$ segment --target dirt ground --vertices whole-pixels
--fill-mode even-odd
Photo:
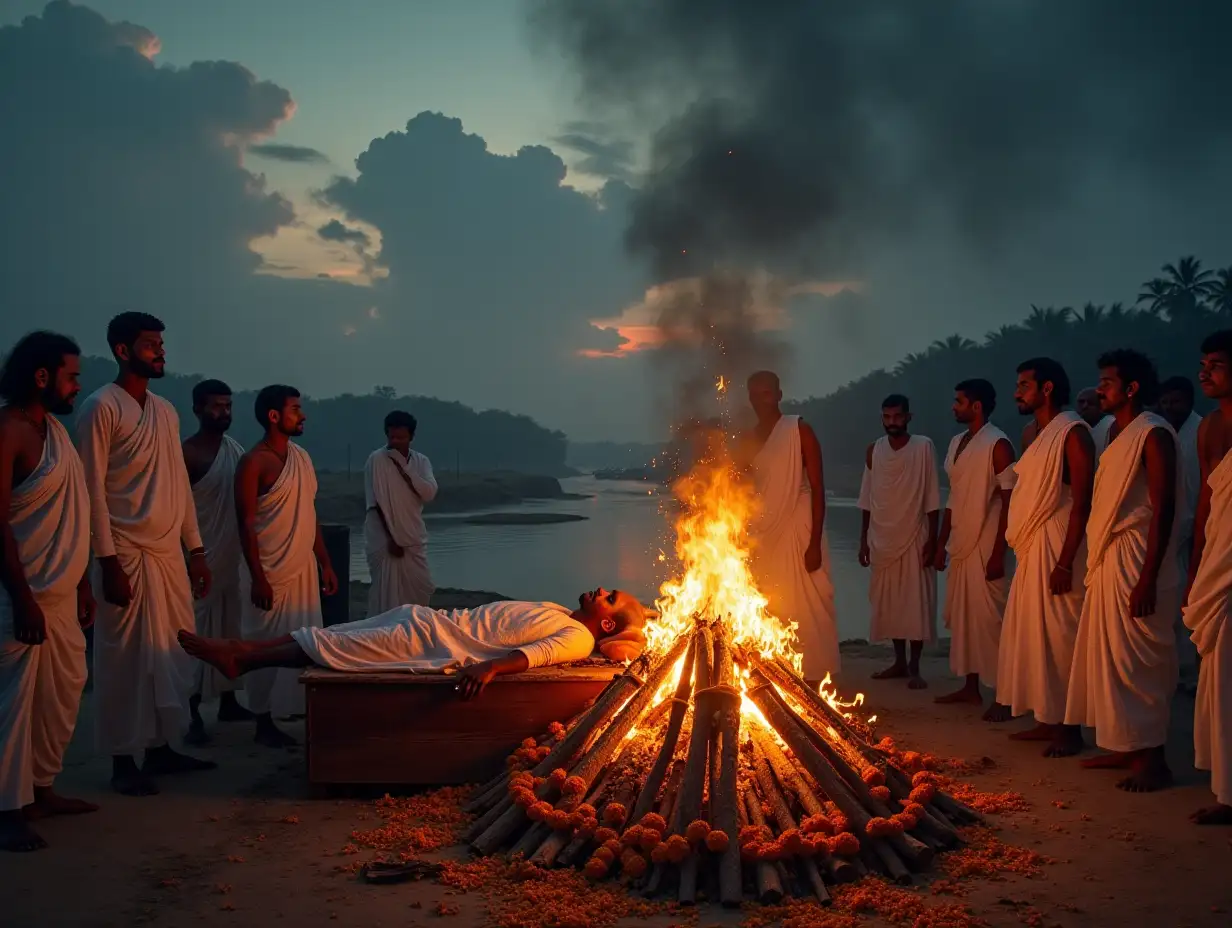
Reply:
[[[218,771],[165,781],[161,797],[131,800],[107,792],[108,762],[91,754],[91,707],[88,696],[61,784],[63,791],[95,800],[104,807],[95,815],[40,823],[52,849],[31,855],[7,855],[0,864],[0,923],[7,928],[44,926],[188,928],[195,925],[266,926],[362,925],[366,928],[491,924],[482,892],[460,893],[430,881],[383,887],[365,885],[344,868],[373,854],[342,855],[352,830],[380,824],[371,801],[307,800],[300,753],[257,748],[246,725],[221,726],[207,755],[219,761]],[[941,658],[929,657],[926,669],[932,687],[924,694],[907,691],[900,683],[867,680],[884,658],[870,648],[856,648],[845,659],[845,678],[866,692],[868,709],[879,714],[878,730],[903,746],[983,764],[986,770],[967,779],[983,791],[1020,791],[1031,803],[1027,812],[991,816],[1002,841],[1055,858],[1038,878],[970,879],[962,902],[989,925],[1096,926],[1232,926],[1232,829],[1199,829],[1186,822],[1187,813],[1211,799],[1204,779],[1191,768],[1191,699],[1177,697],[1170,757],[1179,785],[1156,795],[1128,795],[1113,788],[1116,773],[1079,770],[1076,760],[1044,760],[1037,745],[1010,743],[1005,735],[1027,721],[987,727],[974,709],[934,706],[932,698],[952,685]],[[751,914],[707,908],[646,919],[649,924],[737,925]],[[941,899],[924,886],[917,891],[930,906]],[[435,915],[439,902],[458,909],[457,914]],[[869,916],[862,925],[890,924]]]

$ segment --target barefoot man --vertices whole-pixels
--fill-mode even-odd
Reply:
[[[243,557],[240,574],[243,638],[254,642],[273,639],[301,628],[318,628],[322,625],[321,594],[333,595],[339,585],[323,541],[315,508],[317,480],[310,456],[290,439],[303,433],[304,415],[299,391],[287,385],[270,385],[258,392],[254,415],[265,430],[265,437],[239,461],[235,481],[235,500]],[[247,680],[246,691],[250,710],[256,715],[256,742],[273,748],[293,745],[297,742],[274,724],[274,717],[285,718],[304,713],[304,693],[296,672],[271,665]]]
[[[426,556],[427,533],[422,514],[423,506],[435,499],[438,489],[429,458],[409,447],[415,436],[417,421],[409,412],[393,411],[383,421],[387,444],[372,453],[365,464],[364,479],[367,510],[364,527],[366,555],[371,575],[367,615],[377,615],[401,605],[428,605],[435,588]]]
[[[766,370],[753,374],[747,381],[748,399],[758,419],[748,441],[760,510],[751,527],[758,585],[769,601],[769,610],[784,621],[796,621],[806,680],[815,688],[828,673],[838,674],[840,665],[833,585],[829,573],[829,551],[824,529],[825,501],[821,448],[814,432],[799,416],[784,416],[780,409],[782,394],[777,375]]]
[[[97,805],[57,795],[52,787],[76,724],[80,697],[87,679],[86,645],[82,630],[93,621],[94,602],[86,575],[89,557],[89,501],[81,463],[68,435],[54,414],[70,414],[79,391],[80,351],[73,339],[52,332],[33,332],[17,343],[0,370],[0,461],[0,512],[4,515],[0,564],[0,850],[33,852],[47,844],[27,823],[36,817],[96,811]]]
[[[244,449],[226,434],[232,423],[232,390],[223,381],[210,379],[196,384],[192,390],[193,410],[199,422],[199,430],[184,441],[182,448],[212,581],[209,594],[195,601],[196,633],[206,637],[238,637],[240,633],[239,559],[240,549],[234,502],[234,474]],[[237,685],[203,664],[197,664],[195,690],[189,702],[191,721],[186,741],[191,744],[206,744],[210,739],[199,711],[201,700],[219,699],[218,722],[249,721],[253,715],[238,702],[235,692]]]
[[[995,388],[985,379],[964,380],[955,387],[954,416],[966,429],[951,440],[944,464],[951,487],[942,522],[935,561],[937,571],[945,571],[948,550],[950,572],[943,611],[946,627],[951,630],[950,667],[957,676],[966,676],[964,686],[953,693],[936,698],[936,702],[982,705],[981,680],[995,691],[1002,620],[1009,589],[1006,567],[1006,524],[1014,479],[1014,452],[1007,435],[988,421],[996,405]],[[984,717],[987,721],[1007,721],[1010,709],[994,700]]]
[[[94,645],[97,747],[113,757],[112,788],[127,796],[157,794],[153,776],[214,768],[215,764],[174,752],[168,741],[187,732],[194,668],[176,645],[176,632],[194,627],[193,599],[209,593],[210,575],[180,445],[178,414],[171,403],[149,391],[149,381],[164,376],[165,358],[162,321],[142,312],[124,312],[110,321],[106,335],[119,370],[115,381],[100,388],[83,402],[76,424],[77,441],[90,497],[92,546],[96,560],[94,591],[99,603]],[[135,756],[144,752],[144,765],[138,769]]]
[[[1201,658],[1194,718],[1195,767],[1211,771],[1211,788],[1217,802],[1192,814],[1191,821],[1203,825],[1232,825],[1232,627],[1230,603],[1232,592],[1232,329],[1214,333],[1203,342],[1199,382],[1205,396],[1219,403],[1219,408],[1202,419],[1199,436],[1202,488],[1194,524],[1194,543],[1184,621]]]
[[[924,641],[935,639],[936,611],[936,573],[934,568],[940,506],[938,477],[933,442],[927,437],[908,434],[911,417],[908,398],[894,393],[882,402],[882,422],[886,435],[868,447],[859,500],[862,517],[859,557],[860,565],[870,567],[871,639],[894,641],[895,663],[874,675],[874,679],[908,678],[909,689],[921,689],[927,686],[918,669]],[[911,640],[910,660],[905,645]]]
[[[575,611],[554,603],[505,601],[470,609],[436,610],[422,606],[402,606],[378,616],[329,628],[305,627],[266,641],[205,639],[184,632],[179,638],[185,650],[230,677],[277,668],[323,667],[345,672],[457,673],[456,689],[462,699],[474,698],[497,676],[588,658],[596,648],[611,660],[633,660],[644,649],[644,610],[635,598],[622,591],[599,588],[581,595]]]
[[[1017,561],[1005,610],[998,660],[997,702],[1010,707],[1013,716],[1034,712],[1036,727],[1010,736],[1013,740],[1048,741],[1047,756],[1069,756],[1082,749],[1080,727],[1063,725],[1071,665],[1084,595],[1085,558],[1084,543],[1095,469],[1095,453],[1089,427],[1076,412],[1063,409],[1070,399],[1070,385],[1065,370],[1054,360],[1041,356],[1018,365],[1015,398],[1019,413],[1032,415],[1039,434],[1015,464],[1016,482],[1010,503],[1005,535]]]
[[[1117,783],[1118,788],[1135,792],[1154,791],[1172,782],[1164,756],[1171,701],[1176,686],[1177,662],[1173,623],[1183,591],[1176,552],[1178,499],[1181,485],[1177,436],[1162,417],[1144,410],[1157,396],[1158,380],[1153,363],[1137,351],[1121,349],[1099,357],[1101,409],[1115,417],[1115,435],[1099,460],[1087,533],[1087,586],[1070,677],[1065,722],[1095,728],[1096,744],[1110,753],[1084,760],[1085,769],[1129,768],[1131,774]]]

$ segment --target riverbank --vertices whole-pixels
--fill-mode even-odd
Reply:
[[[477,591],[446,587],[437,589],[430,600],[430,607],[437,609],[451,609],[472,608],[494,602],[509,600],[508,596],[488,591]],[[367,611],[369,583],[360,581],[351,581],[349,591],[349,613],[352,621],[364,618],[368,615]]]
[[[429,514],[456,513],[516,504],[528,500],[576,499],[576,495],[566,493],[556,477],[504,472],[470,474],[466,473],[438,472],[436,476],[439,487],[438,495],[426,509]],[[336,472],[318,471],[317,513],[321,521],[354,524],[362,521],[366,509],[362,471],[349,474]]]

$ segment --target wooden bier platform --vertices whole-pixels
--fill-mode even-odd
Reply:
[[[547,667],[495,678],[477,699],[462,702],[455,691],[456,679],[453,675],[396,673],[345,673],[315,668],[301,674],[307,698],[306,746],[308,782],[313,796],[327,795],[334,786],[450,785],[485,781],[501,770],[507,757],[525,738],[541,736],[552,721],[565,722],[587,707],[624,667],[616,664]]]

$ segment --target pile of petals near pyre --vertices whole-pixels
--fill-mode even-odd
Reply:
[[[612,682],[588,709],[567,725],[555,724],[540,742],[529,739],[509,760],[509,770],[479,788],[464,810],[479,816],[464,836],[472,851],[485,856],[503,852],[542,868],[580,867],[591,880],[614,878],[649,897],[673,894],[680,903],[692,904],[703,898],[734,908],[748,897],[769,905],[787,896],[830,902],[827,887],[879,873],[904,886],[931,867],[935,854],[964,844],[960,826],[982,823],[980,814],[940,790],[931,771],[920,769],[920,756],[872,741],[868,727],[847,717],[804,683],[788,663],[733,647],[721,622],[699,620],[664,653],[643,656]],[[674,693],[655,699],[681,665]],[[740,679],[755,710],[741,712]]]

